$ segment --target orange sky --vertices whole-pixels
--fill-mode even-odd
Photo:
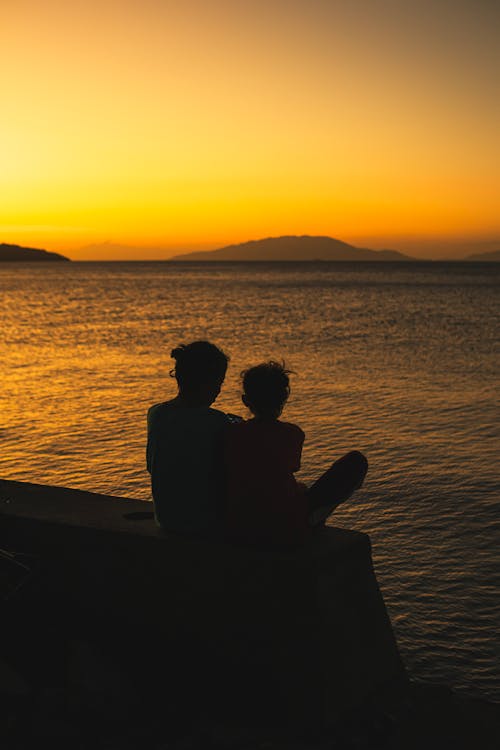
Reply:
[[[499,140],[500,5],[484,0],[474,2],[381,0],[322,1],[156,0],[2,0],[0,7],[1,132],[0,147],[0,241],[60,250],[75,258],[91,256],[80,248],[105,242],[132,247],[131,257],[152,257],[152,247],[168,254],[281,234],[325,234],[372,247],[414,247],[424,255],[440,244],[452,253],[453,241],[500,239]],[[105,257],[105,247],[92,253]]]

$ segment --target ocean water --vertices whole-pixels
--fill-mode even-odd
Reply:
[[[474,695],[500,700],[500,503],[498,374],[499,370],[500,264],[442,263],[291,263],[287,264],[75,263],[0,265],[0,360],[3,366],[0,399],[0,474],[2,478],[63,485],[149,500],[150,492],[144,459],[146,411],[149,405],[175,395],[169,352],[174,345],[203,337],[216,342],[232,356],[228,376],[217,407],[245,415],[240,399],[239,374],[243,368],[268,358],[283,359],[293,371],[292,396],[282,417],[301,425],[307,435],[300,479],[311,482],[333,460],[354,447],[365,452],[371,467],[364,487],[331,518],[331,523],[370,533],[376,570],[405,663],[415,677],[448,684]]]

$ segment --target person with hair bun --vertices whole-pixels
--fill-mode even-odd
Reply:
[[[151,475],[152,491],[156,521],[164,529],[176,532],[211,536],[220,532],[223,524],[224,479],[223,472],[223,434],[229,422],[228,415],[211,407],[219,395],[226,373],[229,358],[220,348],[207,341],[196,341],[186,345],[182,344],[171,351],[171,356],[175,361],[175,367],[169,374],[177,380],[178,394],[172,400],[153,405],[148,412],[147,468]]]
[[[230,539],[247,543],[282,544],[300,544],[307,541],[313,528],[321,526],[336,507],[350,497],[362,484],[368,468],[366,458],[357,451],[352,451],[335,462],[310,488],[296,481],[294,474],[300,469],[301,455],[305,435],[299,426],[279,419],[290,392],[289,376],[291,372],[279,363],[270,360],[242,372],[243,393],[242,400],[254,418],[227,426],[225,443],[226,493],[226,530]]]

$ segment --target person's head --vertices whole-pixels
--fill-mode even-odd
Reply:
[[[202,405],[209,405],[215,401],[220,392],[226,373],[229,358],[223,351],[213,344],[207,341],[196,341],[186,345],[182,344],[172,350],[171,356],[175,361],[175,367],[169,374],[177,380],[180,395]]]
[[[290,393],[289,377],[290,371],[285,369],[285,365],[272,361],[257,365],[242,372],[243,392],[242,401],[256,417],[270,419],[277,419],[280,415]]]

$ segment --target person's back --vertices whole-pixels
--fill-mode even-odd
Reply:
[[[308,531],[306,502],[293,474],[300,469],[300,458],[304,435],[299,426],[277,420],[252,420],[230,425],[226,435],[227,509],[226,520],[229,536],[243,540],[282,543],[300,543],[307,537]]]
[[[176,363],[174,372],[179,388],[179,395],[170,401],[154,405],[148,412],[147,468],[150,473],[156,520],[161,527],[175,532],[213,535],[220,529],[223,515],[224,486],[222,452],[223,434],[228,422],[225,413],[209,407],[219,394],[227,366],[227,357],[215,346],[206,342],[194,342],[171,351]]]
[[[351,451],[336,461],[309,488],[296,482],[294,472],[299,470],[304,434],[297,425],[279,421],[279,417],[290,392],[288,374],[283,366],[271,361],[252,368],[243,373],[243,401],[254,415],[254,419],[230,426],[226,433],[225,450],[227,493],[226,528],[230,537],[241,541],[286,544],[301,543],[308,539],[311,529],[321,527],[336,507],[347,500],[363,483],[368,467],[366,457],[358,451]]]
[[[166,402],[152,406],[148,413],[148,446],[147,463],[151,478],[156,520],[163,528],[187,533],[214,530],[220,527],[223,511],[222,435],[227,422],[225,414],[217,410],[205,407],[187,409],[180,407],[173,402]]]
[[[242,399],[254,415],[253,419],[230,426],[227,431],[225,445],[227,493],[226,525],[230,537],[247,541],[291,544],[303,542],[308,537],[307,506],[303,493],[295,480],[294,472],[299,471],[304,432],[297,426],[278,419],[289,392],[288,373],[280,364],[269,362],[246,371],[243,380],[244,393]]]

